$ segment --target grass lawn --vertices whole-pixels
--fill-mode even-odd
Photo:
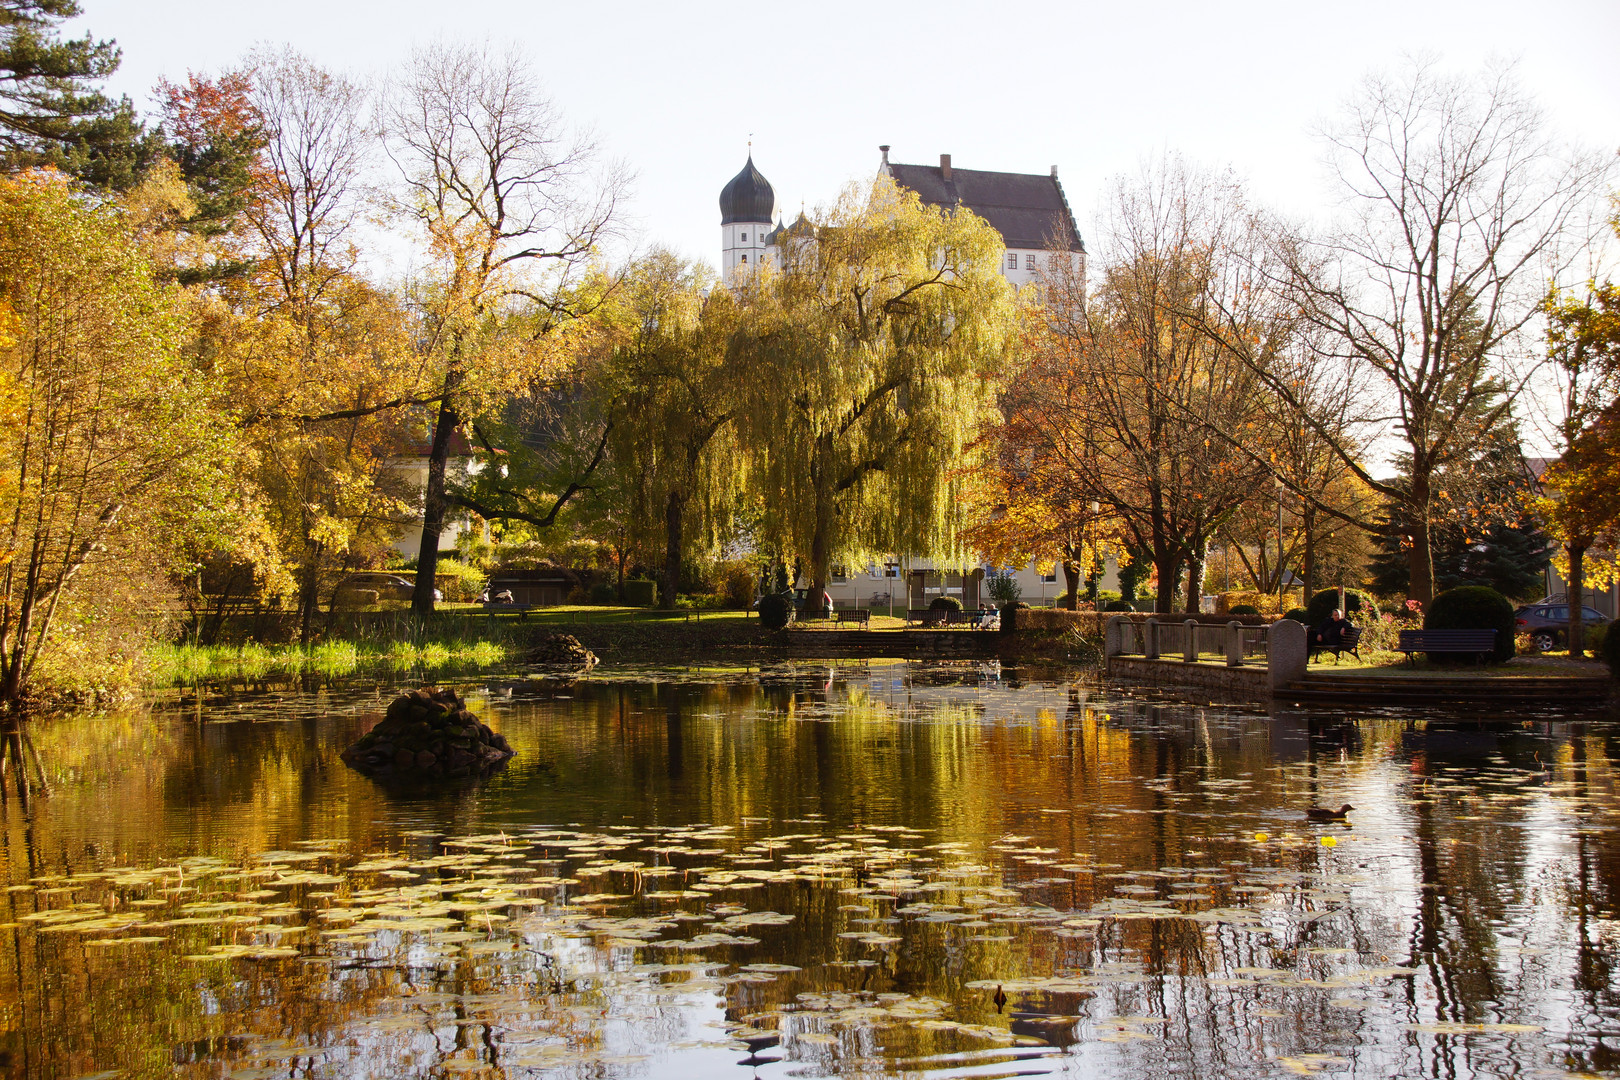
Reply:
[[[1309,665],[1308,672],[1316,674],[1361,674],[1380,677],[1444,677],[1467,678],[1564,677],[1607,677],[1608,669],[1602,662],[1590,660],[1570,660],[1566,654],[1547,653],[1535,656],[1518,656],[1503,665],[1474,664],[1468,663],[1435,665],[1420,655],[1408,662],[1406,655],[1398,652],[1362,650],[1362,661],[1345,653],[1336,664],[1329,653]]]

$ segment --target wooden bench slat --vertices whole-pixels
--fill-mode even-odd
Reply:
[[[1494,651],[1497,631],[1493,629],[1425,629],[1400,631],[1396,650],[1407,654],[1409,662],[1415,652],[1483,655]]]

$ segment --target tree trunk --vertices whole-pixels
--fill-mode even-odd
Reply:
[[[324,545],[306,536],[306,552],[300,584],[300,647],[307,649],[310,643],[312,621],[318,605],[319,567]]]
[[[1201,611],[1201,599],[1206,567],[1207,544],[1199,544],[1194,546],[1187,560],[1186,595],[1184,609],[1185,613],[1196,614]]]
[[[1175,587],[1181,563],[1181,559],[1170,554],[1167,548],[1161,551],[1156,551],[1153,559],[1156,575],[1155,614],[1165,614],[1173,612],[1173,599]]]
[[[1066,586],[1066,591],[1063,607],[1068,610],[1078,610],[1078,596],[1081,573],[1080,564],[1075,560],[1071,549],[1061,563]]]
[[[666,506],[666,545],[664,574],[660,586],[660,607],[674,610],[680,582],[683,542],[684,495],[673,488],[669,493]]]
[[[1302,572],[1304,596],[1302,605],[1307,608],[1317,589],[1316,556],[1314,530],[1315,512],[1308,502],[1302,514],[1302,524],[1304,536],[1304,546]]]
[[[1434,586],[1430,523],[1429,518],[1430,501],[1429,480],[1428,475],[1419,475],[1414,472],[1411,497],[1408,505],[1412,526],[1412,544],[1409,554],[1409,598],[1420,602],[1426,611],[1434,595]]]
[[[446,393],[441,403],[430,447],[422,533],[412,606],[413,613],[425,616],[434,612],[434,591],[439,545],[447,509],[445,476],[451,438],[459,422],[450,394]]]
[[[1588,546],[1585,538],[1570,541],[1565,545],[1569,562],[1566,589],[1566,596],[1569,606],[1569,619],[1566,635],[1569,657],[1576,659],[1583,658],[1585,653],[1583,606],[1584,553]]]

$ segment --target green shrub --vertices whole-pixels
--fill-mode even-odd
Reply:
[[[1018,602],[1021,597],[1021,587],[1011,573],[992,571],[986,578],[988,595],[998,607]]]
[[[618,601],[618,593],[616,587],[610,582],[597,582],[590,586],[588,594],[590,603],[597,605],[615,605]]]
[[[1234,615],[1258,615],[1262,614],[1258,607],[1250,604],[1240,603],[1229,607],[1226,613]]]
[[[1516,624],[1513,604],[1497,591],[1485,586],[1462,586],[1445,591],[1434,597],[1424,617],[1423,629],[1493,629],[1497,631],[1492,659],[1496,662],[1504,662],[1514,657]],[[1455,654],[1435,654],[1430,656],[1431,662],[1443,656]]]
[[[1305,618],[1300,620],[1308,625],[1315,626],[1325,622],[1333,611],[1339,607],[1338,590],[1321,590],[1312,597],[1305,611]],[[1344,615],[1352,621],[1360,621],[1351,618],[1354,614],[1365,613],[1369,617],[1376,616],[1376,611],[1371,600],[1358,593],[1346,590],[1344,597]]]
[[[746,609],[753,601],[759,576],[753,566],[743,561],[730,561],[719,564],[716,570],[717,591],[724,596],[727,606],[734,609]]]
[[[1306,609],[1298,608],[1292,608],[1282,617],[1307,625],[1313,625],[1310,620],[1309,613]]]
[[[651,607],[656,601],[656,595],[657,587],[655,582],[649,579],[629,579],[624,582],[623,589],[623,601],[626,605],[634,607]]]
[[[963,609],[960,600],[952,596],[942,595],[934,598],[929,605],[929,611],[948,611],[959,612]]]
[[[782,629],[787,625],[793,613],[793,604],[791,596],[781,593],[772,593],[762,597],[759,602],[759,617],[762,624],[769,629]]]
[[[1134,611],[1134,605],[1121,599],[1108,600],[1101,609],[1106,612],[1130,612]]]
[[[465,603],[475,601],[488,583],[488,576],[481,568],[457,560],[440,557],[436,565],[435,581],[446,601]]]
[[[1620,678],[1620,632],[1607,632],[1607,627],[1599,645],[1594,651],[1596,655],[1605,661],[1613,677]]]
[[[1584,646],[1593,658],[1600,658],[1604,656],[1604,647],[1608,637],[1608,631],[1610,624],[1589,625],[1585,626],[1584,637]]]

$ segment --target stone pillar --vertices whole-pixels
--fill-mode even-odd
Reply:
[[[1184,621],[1185,638],[1184,643],[1184,663],[1194,663],[1198,659],[1197,636],[1196,632],[1198,624],[1196,620],[1189,619]]]
[[[1241,666],[1244,660],[1243,651],[1242,624],[1234,620],[1226,623],[1226,662],[1229,667]]]
[[[1269,685],[1274,693],[1289,684],[1304,679],[1307,669],[1308,651],[1307,630],[1304,625],[1291,619],[1280,619],[1269,627],[1268,656]]]
[[[1144,648],[1144,658],[1149,659],[1159,659],[1159,622],[1154,618],[1149,618],[1143,626]]]
[[[1125,635],[1130,632],[1130,619],[1122,615],[1115,615],[1106,624],[1104,630],[1104,656],[1106,669],[1111,658],[1123,654]],[[1007,617],[1004,613],[1003,617],[1004,623]]]

